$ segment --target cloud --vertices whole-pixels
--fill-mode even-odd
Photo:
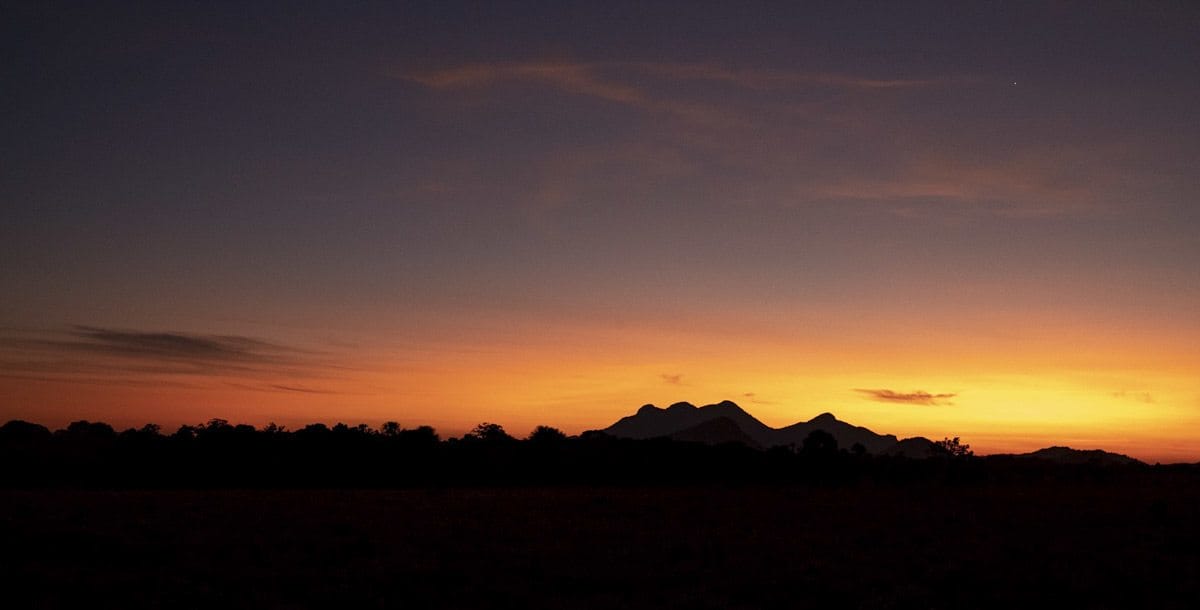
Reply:
[[[408,74],[404,77],[431,88],[459,88],[485,86],[507,81],[521,81],[545,84],[573,93],[591,96],[616,102],[636,105],[647,102],[644,94],[637,88],[603,79],[597,73],[597,64],[557,62],[527,62],[515,63],[476,64],[423,73]]]
[[[198,334],[174,331],[139,331],[86,326],[75,326],[63,331],[26,332],[0,337],[0,364],[6,376],[98,384],[151,386],[172,385],[202,387],[212,385],[206,376],[260,380],[261,387],[278,391],[320,393],[325,391],[297,381],[335,378],[352,369],[330,362],[328,354],[298,348],[256,338],[237,335]]]
[[[199,335],[174,332],[147,332],[125,331],[77,325],[70,333],[75,339],[59,341],[48,341],[47,344],[66,349],[129,357],[215,363],[224,362],[267,363],[292,363],[301,351],[249,337],[226,335]]]
[[[774,401],[761,399],[756,392],[745,392],[740,395],[750,403],[760,405],[769,405],[778,404]]]
[[[508,82],[521,82],[551,87],[568,93],[591,97],[644,110],[672,115],[694,123],[729,125],[743,125],[741,113],[724,110],[710,104],[680,100],[677,95],[652,95],[643,84],[648,80],[661,82],[704,81],[729,85],[740,89],[759,91],[769,89],[801,88],[867,92],[917,88],[937,84],[942,81],[911,79],[876,79],[847,75],[765,70],[737,70],[714,64],[647,62],[604,62],[528,61],[519,62],[478,63],[426,71],[400,72],[396,76],[435,89],[456,89],[485,88]]]
[[[876,79],[850,75],[826,73],[810,73],[784,70],[742,69],[727,68],[717,64],[640,62],[620,64],[650,74],[675,80],[699,80],[729,83],[739,87],[751,89],[765,89],[814,86],[848,89],[899,89],[925,87],[940,84],[942,80],[920,79]]]
[[[854,391],[864,394],[870,399],[885,402],[926,405],[953,405],[948,400],[958,395],[954,393],[932,393],[920,390],[916,390],[906,393],[885,389],[855,389]]]
[[[892,78],[882,79],[840,74],[755,69],[743,70],[725,67],[718,64],[654,62],[603,62],[530,61],[520,62],[477,63],[435,70],[400,73],[401,77],[432,88],[459,88],[488,86],[507,81],[537,82],[557,87],[567,91],[625,103],[641,103],[648,100],[641,88],[622,82],[646,75],[673,81],[699,81],[721,82],[748,89],[807,87],[872,90],[917,88],[943,84],[945,80]]]
[[[662,382],[672,385],[682,385],[683,374],[667,374],[665,373],[658,376],[664,381]]]
[[[548,201],[536,205],[558,207],[565,201],[589,199],[582,187],[615,170],[634,172],[621,188],[632,190],[638,184],[704,180],[716,168],[738,180],[710,185],[713,200],[735,203],[770,202],[789,207],[834,203],[879,207],[886,213],[952,223],[983,217],[1029,218],[1106,213],[1145,199],[1145,193],[1163,191],[1160,177],[1143,172],[1139,147],[1131,143],[1061,142],[1046,145],[1033,138],[1000,147],[985,145],[978,130],[941,138],[942,121],[912,111],[909,103],[897,103],[897,96],[919,96],[930,103],[948,103],[987,90],[987,81],[967,76],[942,75],[935,78],[844,74],[793,70],[746,69],[711,63],[544,61],[471,63],[428,70],[397,71],[391,75],[437,91],[464,92],[478,98],[503,85],[533,86],[604,101],[646,113],[650,119],[629,142],[606,142],[597,149],[578,148],[564,161],[561,150],[545,160],[538,190],[525,200]],[[1021,123],[999,123],[995,129],[1016,135],[1031,128]],[[624,192],[628,202],[656,195]],[[665,159],[674,167],[666,171],[654,165]]]
[[[1149,392],[1132,392],[1121,390],[1122,391],[1112,392],[1111,396],[1115,398],[1133,400],[1148,404],[1154,404],[1156,401]]]
[[[349,393],[345,392],[297,385],[289,385],[273,383],[252,384],[236,383],[229,383],[225,385],[241,389],[262,392],[286,393],[324,394],[335,395],[344,395]]]
[[[270,384],[272,388],[282,391],[291,392],[322,394],[335,394],[338,392],[313,388],[275,384]]]
[[[957,159],[947,153],[925,152],[876,175],[848,174],[809,184],[800,190],[803,196],[814,199],[887,203],[894,213],[904,216],[925,216],[944,218],[953,208],[963,212],[986,212],[1000,216],[1024,218],[1102,211],[1129,196],[1131,173],[1126,171],[1118,153],[1108,150],[1059,147],[1055,151],[1030,150],[987,161]],[[1098,173],[1094,168],[1106,168]]]

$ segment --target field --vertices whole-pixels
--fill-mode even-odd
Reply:
[[[8,607],[187,607],[204,606],[280,608],[339,605],[348,607],[765,608],[956,608],[1054,606],[1074,608],[1200,608],[1200,489],[1166,483],[1109,485],[1078,483],[1066,485],[855,487],[739,487],[258,491],[254,490],[168,491],[0,490],[0,529]]]

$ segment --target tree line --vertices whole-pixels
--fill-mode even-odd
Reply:
[[[55,432],[37,424],[14,420],[0,426],[0,487],[47,486],[181,488],[212,487],[389,487],[461,485],[684,484],[742,484],[775,483],[840,484],[923,481],[968,482],[1065,472],[1048,466],[976,457],[958,438],[937,442],[931,456],[924,459],[867,454],[861,447],[840,448],[835,438],[822,430],[815,431],[799,446],[776,447],[763,451],[737,443],[712,445],[661,438],[645,440],[619,439],[594,430],[572,437],[553,427],[539,425],[524,440],[511,436],[498,424],[482,423],[461,437],[444,439],[430,426],[406,428],[392,421],[378,427],[312,424],[291,431],[274,423],[261,428],[215,419],[199,425],[185,425],[168,434],[155,424],[119,431],[103,422],[77,421]],[[1074,469],[1069,476],[1092,476],[1096,473]]]

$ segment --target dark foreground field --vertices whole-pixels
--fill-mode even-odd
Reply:
[[[389,607],[730,608],[778,607],[951,608],[1057,606],[1067,608],[1196,608],[1200,602],[1200,491],[1173,485],[1078,484],[1060,485],[809,488],[608,488],[363,491],[0,491],[0,528],[7,607],[296,607],[319,606]]]

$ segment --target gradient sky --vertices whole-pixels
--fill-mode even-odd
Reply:
[[[736,401],[771,426],[783,426],[825,412],[887,434],[961,437],[982,453],[1029,450],[1052,444],[1115,450],[1153,461],[1200,460],[1200,7],[1194,2],[468,3],[385,3],[7,3],[0,25],[0,420],[21,418],[56,427],[83,417],[129,427],[151,421],[170,427],[219,417],[252,424],[395,420],[456,435],[485,420],[522,435],[538,423],[574,432],[607,425],[645,403]]]

